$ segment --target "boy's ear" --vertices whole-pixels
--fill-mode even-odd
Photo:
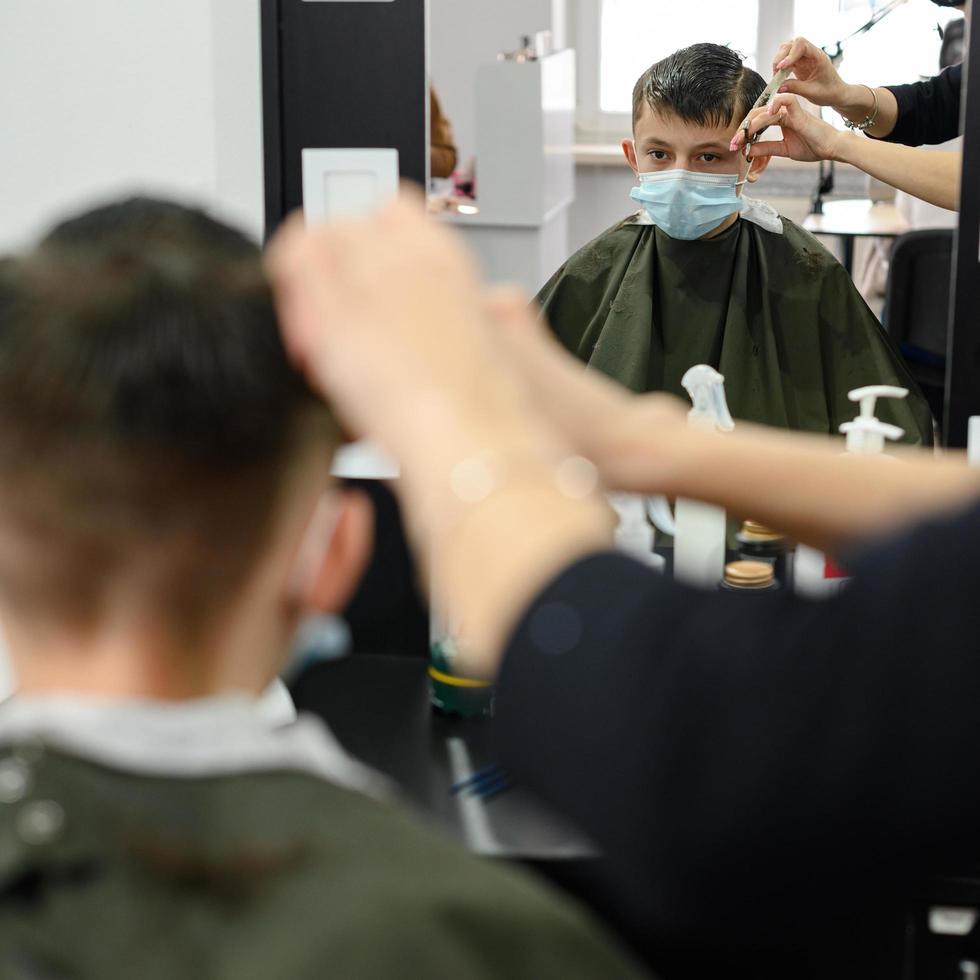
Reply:
[[[634,139],[627,138],[622,141],[621,146],[627,161],[634,173],[638,175],[638,169]]]
[[[357,490],[346,490],[339,493],[334,492],[323,495],[307,528],[296,556],[289,599],[291,603],[308,611],[335,612],[344,608],[352,597],[366,568],[373,549],[374,520],[372,504],[366,495]]]
[[[768,156],[764,157],[755,157],[751,160],[751,164],[749,170],[746,175],[746,178],[749,183],[755,183],[768,166],[772,158]]]

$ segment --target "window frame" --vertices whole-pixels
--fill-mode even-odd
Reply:
[[[569,44],[576,49],[577,67],[577,102],[576,123],[579,133],[599,141],[615,137],[624,138],[631,130],[631,114],[603,112],[600,105],[601,63],[601,0],[569,0],[575,7],[569,25]]]

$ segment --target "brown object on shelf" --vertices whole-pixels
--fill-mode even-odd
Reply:
[[[432,177],[443,178],[451,176],[457,164],[457,149],[455,145],[451,124],[443,113],[434,89],[430,86],[430,172]]]

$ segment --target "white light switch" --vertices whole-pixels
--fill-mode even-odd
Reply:
[[[399,159],[397,149],[325,149],[310,148],[302,150],[303,189],[303,206],[307,222],[342,217],[356,217],[368,213],[385,201],[398,195]]]

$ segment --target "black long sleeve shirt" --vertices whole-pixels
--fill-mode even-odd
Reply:
[[[883,138],[887,141],[913,146],[939,144],[955,138],[960,132],[960,109],[962,70],[960,64],[945,69],[939,75],[925,81],[902,85],[886,86],[894,95],[898,104],[898,117],[892,132]]]
[[[596,889],[608,915],[636,939],[754,942],[853,911],[914,875],[980,858],[980,511],[980,507],[873,547],[852,564],[857,577],[839,597],[816,603],[788,593],[748,596],[697,591],[680,586],[617,554],[599,554],[571,567],[540,594],[513,635],[500,677],[497,730],[502,764],[537,794],[577,822],[606,854]]]

